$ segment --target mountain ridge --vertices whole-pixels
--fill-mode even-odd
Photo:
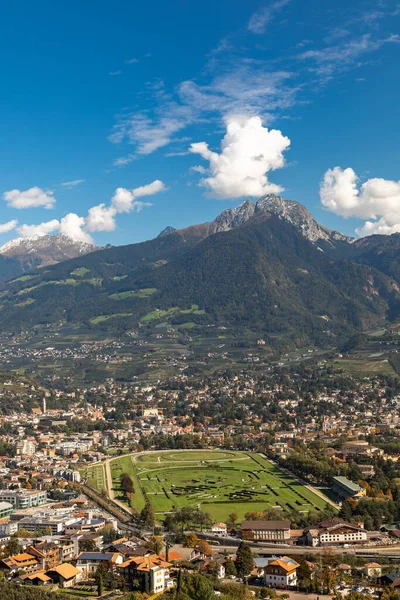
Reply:
[[[190,319],[191,327],[206,328],[212,325],[253,329],[274,344],[324,343],[367,328],[379,326],[399,316],[400,298],[400,276],[389,259],[385,270],[378,267],[383,240],[368,240],[361,243],[320,226],[303,205],[274,196],[264,196],[256,203],[246,201],[236,208],[225,210],[213,221],[179,230],[170,229],[163,235],[139,244],[103,249],[32,272],[24,277],[8,283],[0,293],[0,324],[4,330],[30,327],[42,323],[62,323],[94,329],[99,328],[122,333],[129,329],[148,328],[163,319],[177,325]],[[398,257],[400,245],[386,240],[387,251]]]

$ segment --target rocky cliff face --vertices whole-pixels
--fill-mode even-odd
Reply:
[[[287,200],[273,194],[262,196],[258,201],[255,208],[255,214],[262,212],[274,214],[295,226],[302,234],[306,238],[311,242],[316,243],[321,240],[331,243],[335,241],[351,242],[354,239],[319,225],[306,208],[301,204],[295,201]]]
[[[226,209],[212,222],[215,226],[215,232],[227,231],[244,224],[246,222],[255,215],[255,206],[252,200],[247,200],[235,209]]]
[[[247,200],[235,209],[225,209],[211,224],[212,228],[211,233],[230,230],[242,225],[255,216],[261,214],[273,214],[290,223],[298,229],[305,238],[314,243],[321,241],[327,242],[330,245],[336,242],[352,242],[354,239],[319,225],[306,208],[298,202],[290,200],[286,200],[281,197],[274,194],[269,194],[260,198],[255,205],[252,200]]]

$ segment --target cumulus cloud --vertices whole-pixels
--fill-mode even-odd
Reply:
[[[24,224],[17,228],[18,233],[23,237],[39,236],[43,236],[58,231],[60,227],[60,223],[56,218],[47,222],[43,222],[39,224],[35,225],[30,225]]]
[[[118,213],[140,211],[143,207],[152,205],[137,199],[143,197],[153,195],[166,189],[164,183],[160,180],[156,180],[151,183],[131,190],[124,188],[117,188],[109,206],[104,203],[89,208],[86,218],[73,213],[66,214],[60,221],[56,219],[35,225],[24,224],[17,228],[18,233],[25,238],[35,235],[42,236],[48,234],[58,232],[78,241],[93,244],[94,242],[89,232],[108,232],[116,230],[116,222],[115,218]],[[17,220],[0,225],[0,234],[9,231],[17,226]]]
[[[18,221],[16,220],[12,220],[5,223],[1,224],[0,225],[0,234],[6,233],[15,229],[18,223]]]
[[[8,206],[18,209],[22,209],[36,207],[43,207],[49,209],[53,207],[56,201],[52,191],[45,191],[38,187],[35,186],[27,190],[23,191],[17,189],[6,191],[3,195],[4,200],[7,202]]]
[[[81,217],[74,213],[69,213],[61,219],[60,224],[60,233],[68,236],[77,241],[94,244],[93,238],[82,228],[85,226],[85,218]]]
[[[263,126],[261,118],[256,116],[251,117],[233,116],[226,119],[227,132],[222,141],[220,154],[210,150],[207,143],[203,142],[191,144],[190,152],[198,154],[209,162],[209,169],[211,176],[200,180],[200,184],[209,190],[209,195],[221,199],[248,196],[256,197],[268,193],[279,193],[284,189],[280,186],[269,182],[267,175],[269,171],[283,167],[285,163],[283,152],[290,146],[290,140],[278,130],[269,130]]]
[[[116,225],[115,216],[117,212],[115,208],[111,207],[106,207],[104,203],[103,203],[89,209],[88,214],[86,221],[86,226],[87,230],[91,232],[100,231],[113,231],[116,229]]]
[[[400,231],[400,181],[394,181],[381,178],[371,178],[360,185],[359,178],[351,167],[343,170],[339,167],[335,167],[326,171],[320,187],[320,193],[321,203],[329,210],[343,217],[356,217],[366,220],[363,226],[355,231],[361,236],[376,234],[390,234]]]
[[[127,212],[138,211],[145,206],[149,206],[151,204],[135,200],[141,197],[153,195],[165,190],[166,188],[163,182],[159,180],[156,180],[151,183],[131,190],[124,188],[117,188],[112,199],[112,206],[118,213]]]

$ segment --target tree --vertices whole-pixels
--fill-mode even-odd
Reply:
[[[228,516],[226,524],[227,524],[227,527],[229,530],[234,529],[236,528],[236,524],[238,519],[238,514],[236,513],[230,513]]]
[[[103,594],[104,588],[102,574],[100,573],[98,578],[97,585],[97,593],[100,598]]]
[[[225,572],[227,576],[236,576],[237,572],[235,562],[231,559],[229,557],[225,563]]]
[[[208,557],[212,556],[213,552],[211,547],[209,543],[205,540],[200,540],[196,547],[197,550],[201,553]]]
[[[400,593],[396,590],[393,588],[389,587],[385,587],[383,590],[381,597],[381,600],[400,600]]]
[[[140,518],[146,527],[151,528],[153,528],[155,524],[156,518],[155,513],[153,508],[149,502],[147,502],[142,510],[140,514]]]
[[[214,600],[215,596],[213,587],[210,581],[205,577],[199,574],[191,574],[185,578],[184,583],[184,591],[191,600]]]
[[[99,549],[98,548],[94,540],[93,540],[87,539],[89,540],[83,540],[83,541],[79,543],[80,549],[81,551],[90,552],[94,552]]]
[[[11,537],[5,548],[5,552],[7,556],[11,556],[19,553],[19,552],[21,548],[17,538],[15,537]]]
[[[105,524],[98,532],[99,534],[103,536],[103,541],[105,545],[111,544],[114,540],[118,539],[118,534],[112,524]]]
[[[253,569],[254,565],[253,555],[249,546],[242,541],[239,546],[236,555],[236,565],[237,575],[240,577],[245,577],[249,575]]]
[[[194,532],[189,532],[184,539],[183,545],[186,547],[191,548],[195,548],[199,542],[200,541],[198,537]]]

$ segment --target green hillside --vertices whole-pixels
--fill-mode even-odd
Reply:
[[[387,276],[372,266],[334,257],[303,237],[295,227],[273,215],[262,215],[233,230],[208,236],[203,226],[182,230],[141,244],[107,249],[49,267],[3,285],[0,291],[0,325],[7,331],[47,323],[67,323],[119,332],[167,321],[174,324],[207,325],[214,324],[244,327],[273,336],[288,336],[298,344],[321,341],[381,324],[398,313],[399,297],[397,285]]]

